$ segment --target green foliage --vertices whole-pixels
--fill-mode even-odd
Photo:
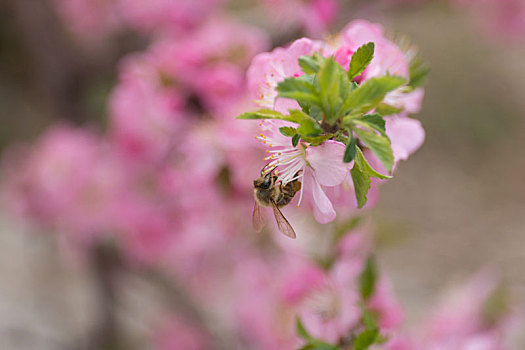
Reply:
[[[288,120],[299,124],[300,125],[297,129],[297,133],[301,135],[308,136],[317,136],[321,134],[323,130],[322,129],[316,120],[311,117],[307,114],[300,110],[289,110],[290,115]]]
[[[262,109],[257,111],[244,113],[237,117],[237,119],[274,119],[287,121],[299,124],[299,126],[297,129],[297,133],[307,136],[316,136],[320,135],[323,131],[318,122],[307,114],[302,111],[298,110],[289,110],[290,115],[285,115],[279,112],[271,110],[266,109]]]
[[[261,110],[250,112],[246,112],[238,116],[236,119],[246,119],[250,120],[259,119],[271,119],[286,120],[284,115],[281,113],[273,110],[265,109],[259,109]]]
[[[306,341],[306,344],[298,350],[339,350],[340,348],[335,345],[329,344],[313,337],[307,331],[302,323],[301,319],[297,316],[296,323],[296,331],[298,336]]]
[[[310,144],[310,146],[318,146],[323,142],[327,140],[332,139],[334,135],[332,134],[323,134],[325,135],[315,136],[316,137],[303,136],[301,137],[302,139]]]
[[[386,129],[385,128],[385,121],[383,117],[379,114],[377,113],[373,113],[375,114],[371,114],[363,115],[352,120],[355,124],[370,129],[374,129],[383,135],[387,135],[385,133]]]
[[[357,88],[352,91],[347,97],[342,108],[344,112],[349,112],[358,109],[358,113],[365,113],[374,108],[381,103],[387,93],[392,91],[400,87],[407,82],[404,78],[396,76],[383,76],[372,78],[367,80]]]
[[[423,85],[429,72],[430,72],[430,68],[420,59],[416,56],[411,62],[409,69],[409,77],[410,77],[408,85],[414,89]]]
[[[280,131],[282,135],[289,137],[293,137],[296,133],[297,135],[297,129],[292,127],[280,127],[279,130]]]
[[[324,57],[315,52],[313,56],[303,56],[299,57],[298,61],[299,65],[305,74],[315,74],[319,71],[321,64],[325,61]]]
[[[346,164],[350,162],[355,158],[356,150],[356,140],[351,130],[348,130],[349,136],[350,136],[350,140],[345,149],[343,160]]]
[[[355,149],[356,149],[355,158],[354,157],[355,162],[353,167],[350,172],[354,186],[354,190],[358,206],[358,208],[362,208],[366,204],[367,198],[367,194],[370,188],[371,181],[370,178],[373,177],[381,179],[388,179],[392,177],[390,176],[381,174],[372,168],[364,156],[360,148],[356,146]]]
[[[355,350],[364,350],[369,349],[369,347],[375,343],[379,335],[379,333],[378,329],[369,329],[365,330],[356,337],[355,342]]]
[[[385,135],[379,135],[372,131],[365,130],[363,129],[355,128],[354,131],[359,138],[377,157],[385,167],[389,173],[393,166],[394,160],[393,153],[391,148],[391,144],[389,138]]]
[[[381,115],[384,116],[386,116],[395,114],[399,113],[404,109],[400,108],[397,108],[388,104],[384,103],[380,103],[376,108],[376,112]]]
[[[361,321],[364,326],[365,326],[365,329],[374,329],[378,328],[377,323],[378,319],[378,315],[368,310],[363,304],[361,308],[362,312],[362,317]]]
[[[320,343],[309,343],[300,348],[299,350],[340,350],[340,348],[338,346],[326,343],[318,342]]]
[[[348,93],[349,89],[349,82],[346,76],[346,73],[340,65],[331,56],[320,69],[317,75],[317,77],[319,88],[319,95],[321,99],[321,105],[325,115],[325,120],[329,125],[333,125],[340,117],[340,112],[343,101]]]
[[[359,279],[360,287],[360,293],[364,301],[368,300],[370,296],[374,293],[377,279],[377,269],[374,257],[370,256],[367,260],[365,268],[362,272]]]
[[[314,85],[310,82],[303,78],[303,79],[293,77],[291,78],[287,78],[283,81],[278,84],[276,89],[278,92],[280,97],[288,98],[296,100],[301,103],[306,103],[321,106],[321,100],[317,91]]]
[[[353,167],[350,172],[351,173],[352,179],[354,185],[354,189],[355,195],[357,200],[358,208],[362,208],[366,204],[367,198],[366,196],[370,188],[371,181],[369,176],[362,170],[357,162],[355,162]]]
[[[297,134],[296,134],[291,138],[291,142],[293,147],[297,147],[298,144],[301,139],[301,135]]]
[[[374,177],[380,179],[390,179],[391,177],[392,176],[382,174],[373,169],[364,156],[362,152],[359,148],[356,148],[356,154],[355,161],[359,166],[359,167],[364,173],[370,177]]]
[[[301,319],[298,317],[297,316],[296,323],[296,329],[297,335],[301,338],[306,340],[310,340],[314,338],[307,332],[307,331],[302,323]]]
[[[349,80],[352,80],[363,72],[372,60],[374,55],[374,50],[375,46],[373,42],[370,42],[358,48],[356,52],[352,55],[350,63],[348,72],[348,76]]]

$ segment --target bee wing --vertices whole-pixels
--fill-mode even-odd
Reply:
[[[288,221],[274,202],[272,202],[272,206],[274,214],[279,230],[284,234],[289,237],[294,239],[296,238],[296,234],[294,230]]]
[[[262,212],[261,207],[255,200],[254,210],[253,208],[252,222],[253,226],[253,227],[256,232],[260,232],[265,225],[265,218]]]

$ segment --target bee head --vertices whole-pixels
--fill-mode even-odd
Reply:
[[[274,180],[274,176],[270,173],[269,173],[264,176],[265,177],[262,176],[254,180],[254,186],[255,188],[264,189],[269,189],[273,184]]]

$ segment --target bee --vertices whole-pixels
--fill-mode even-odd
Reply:
[[[294,230],[279,208],[288,205],[295,195],[301,188],[301,182],[297,180],[292,181],[284,185],[278,181],[278,177],[274,174],[273,170],[266,174],[261,170],[261,176],[254,180],[254,193],[255,203],[252,220],[254,229],[259,233],[264,225],[264,218],[261,211],[261,206],[272,207],[277,224],[280,231],[287,236],[291,238],[296,238],[296,234]]]

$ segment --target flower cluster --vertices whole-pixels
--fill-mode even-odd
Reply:
[[[297,179],[304,183],[303,190],[309,192],[316,219],[322,223],[333,221],[336,215],[332,202],[344,192],[353,187],[358,207],[364,206],[367,200],[366,195],[372,184],[371,178],[386,180],[399,160],[405,159],[421,145],[424,139],[424,132],[419,122],[407,116],[420,110],[423,92],[420,86],[426,70],[414,54],[414,49],[403,52],[397,45],[386,38],[380,26],[363,21],[354,21],[346,27],[340,35],[328,41],[313,41],[305,38],[297,40],[287,48],[278,48],[270,53],[264,53],[255,57],[248,71],[249,87],[256,104],[265,109],[242,114],[240,119],[262,119],[259,138],[268,146],[267,169],[278,169],[280,179],[284,185]],[[299,205],[302,198],[301,190]]]
[[[69,29],[79,38],[93,42],[130,29],[149,35],[158,35],[179,36],[192,33],[214,17],[226,0],[148,0],[146,4],[143,0],[51,0],[57,12]],[[317,37],[328,33],[330,27],[336,19],[339,6],[339,0],[258,0],[256,10],[261,14],[266,14],[266,19],[273,27],[283,31],[292,31],[301,30],[310,36]]]

